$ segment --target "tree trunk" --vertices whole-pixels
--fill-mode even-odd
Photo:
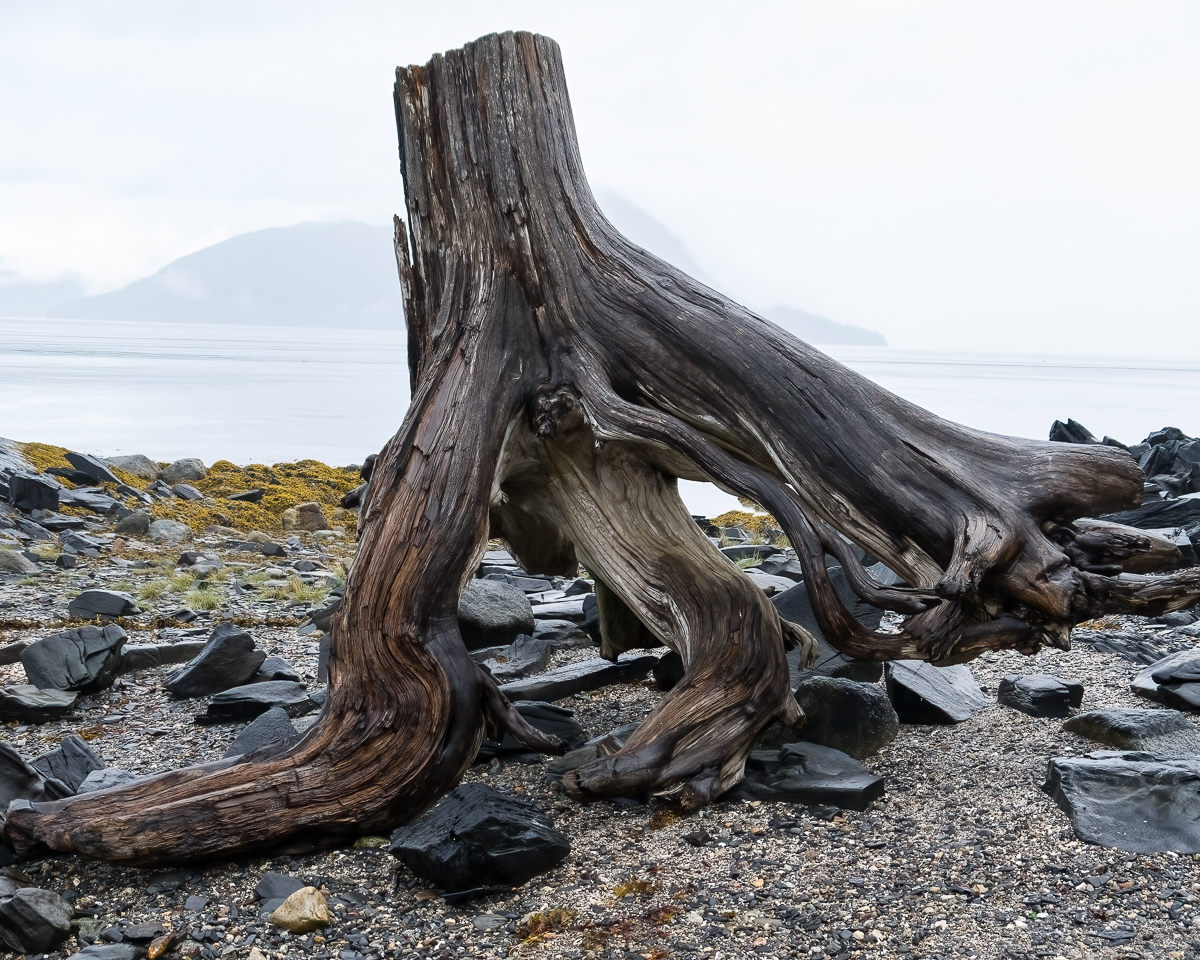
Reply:
[[[332,634],[329,701],[317,725],[295,748],[182,770],[101,794],[9,809],[6,836],[24,854],[42,847],[141,865],[234,854],[293,841],[335,843],[412,819],[459,781],[489,724],[540,750],[558,745],[527,726],[465,652],[456,623],[457,600],[492,535],[502,536],[529,572],[572,574],[580,561],[597,577],[605,621],[605,654],[660,641],[680,653],[687,673],[621,749],[569,775],[566,788],[579,799],[678,790],[689,804],[705,803],[738,782],[756,734],[775,717],[799,719],[788,681],[784,645],[814,643],[800,627],[782,621],[760,591],[706,540],[678,497],[676,478],[707,480],[760,503],[779,519],[799,553],[817,620],[833,645],[857,657],[959,663],[989,649],[1067,646],[1071,625],[1106,611],[1156,612],[1180,608],[1200,597],[1200,578],[1192,572],[1157,578],[1121,575],[1120,562],[1167,555],[1157,539],[1077,519],[1131,507],[1141,498],[1142,474],[1123,450],[1012,439],[952,424],[898,398],[628,242],[603,218],[583,175],[558,47],[546,38],[520,33],[490,36],[397,74],[396,105],[411,241],[397,218],[396,247],[407,316],[413,401],[400,430],[378,459],[362,518],[363,540]],[[909,615],[897,634],[869,633],[847,612],[825,573],[824,554],[839,557],[856,592],[871,603]],[[839,531],[899,572],[913,588],[884,587],[854,561]]]

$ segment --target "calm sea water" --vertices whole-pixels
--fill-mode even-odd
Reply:
[[[42,320],[0,321],[0,436],[53,443],[103,455],[140,452],[160,461],[183,457],[269,463],[308,457],[335,464],[356,463],[379,448],[399,426],[409,396],[403,332]],[[827,347],[828,353],[889,389],[949,419],[1000,434],[1044,438],[1053,420],[1074,417],[1094,431],[1131,443],[1163,425],[1176,425],[1192,435],[1200,434],[1200,361],[1183,362],[1003,355],[921,353],[882,348]],[[708,485],[687,484],[684,496],[695,511],[714,514],[734,501]]]

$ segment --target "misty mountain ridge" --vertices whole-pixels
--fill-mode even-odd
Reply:
[[[390,226],[375,226],[352,221],[312,222],[245,233],[176,259],[155,273],[119,289],[92,296],[78,296],[83,287],[74,279],[48,284],[6,284],[0,276],[0,316],[46,316],[61,319],[319,327],[403,329],[403,312]],[[615,227],[631,240],[705,283],[710,282],[681,239],[660,222],[620,195],[602,194],[603,210]],[[804,341],[817,344],[887,345],[883,337],[873,331],[829,320],[782,305],[761,314]]]

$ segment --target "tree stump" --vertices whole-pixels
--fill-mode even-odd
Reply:
[[[396,219],[396,250],[407,315],[412,401],[400,430],[379,456],[363,510],[361,548],[332,628],[329,700],[317,724],[296,746],[172,772],[120,789],[52,803],[13,803],[5,834],[23,856],[44,848],[139,865],[175,863],[289,844],[335,844],[415,818],[458,781],[475,756],[486,727],[508,731],[528,747],[552,752],[560,745],[527,725],[465,651],[456,623],[457,600],[493,535],[501,538],[530,573],[573,575],[581,561],[596,578],[606,624],[605,653],[659,641],[681,654],[687,673],[621,748],[568,775],[565,787],[579,800],[677,791],[688,805],[705,804],[737,783],[757,733],[774,718],[800,719],[789,689],[785,646],[815,643],[799,626],[782,621],[763,594],[710,544],[680,501],[676,478],[706,480],[763,505],[781,521],[803,564],[814,612],[829,642],[855,657],[959,663],[990,649],[1068,646],[1071,625],[1107,611],[1159,612],[1186,607],[1200,595],[1195,571],[1160,577],[1121,574],[1121,563],[1165,555],[1162,542],[1139,532],[1075,520],[1135,506],[1143,477],[1124,450],[1003,438],[947,422],[886,391],[629,242],[604,218],[583,175],[558,46],[546,37],[496,34],[397,73],[395,100],[409,226]],[[853,590],[870,603],[908,615],[899,633],[869,633],[849,614],[824,573],[827,552],[841,560]],[[914,587],[883,586],[858,565],[842,534],[885,562]]]

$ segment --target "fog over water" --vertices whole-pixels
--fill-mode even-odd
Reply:
[[[195,455],[210,463],[222,457],[238,463],[287,461],[308,457],[335,464],[359,463],[398,430],[409,397],[404,335],[397,331],[48,320],[34,327],[22,321],[0,321],[0,367],[6,374],[0,398],[0,433],[16,440],[50,442],[97,454],[142,453],[160,461]],[[894,392],[949,419],[997,433],[1044,439],[1053,420],[1074,417],[1095,432],[1133,443],[1163,425],[1176,425],[1192,435],[1200,434],[1200,362],[1073,358],[1036,358],[997,354],[956,354],[845,346],[825,348],[826,352]],[[734,499],[707,484],[684,484],[684,496],[693,511],[712,515],[736,505]]]

